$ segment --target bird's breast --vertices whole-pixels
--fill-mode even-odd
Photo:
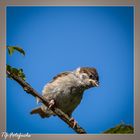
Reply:
[[[83,91],[77,90],[78,89],[74,87],[70,87],[68,88],[67,88],[57,95],[56,102],[57,107],[59,108],[67,114],[71,114],[76,107],[80,104],[83,94]]]
[[[79,82],[78,82],[74,79],[71,77],[67,77],[69,78],[62,78],[61,80],[61,78],[57,80],[55,80],[55,82],[48,84],[43,90],[43,95],[47,97],[45,98],[53,98],[55,100],[56,104],[56,106],[66,113],[67,114],[71,114],[73,111],[79,104],[81,100],[83,95],[83,91],[85,91],[79,86]]]

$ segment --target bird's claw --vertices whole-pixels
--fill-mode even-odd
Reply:
[[[37,96],[36,98],[37,104],[41,101],[40,100]]]
[[[72,122],[73,122],[73,128],[75,128],[77,124],[77,122],[72,116],[72,119],[71,117],[69,121]]]
[[[52,99],[51,101],[50,99],[49,106],[48,108],[50,109],[55,103],[56,102]]]

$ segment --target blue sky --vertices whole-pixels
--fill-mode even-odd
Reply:
[[[21,7],[9,6],[7,9],[7,45],[16,45],[21,47],[26,51],[26,56],[24,57],[17,53],[14,53],[12,57],[7,55],[7,63],[18,68],[23,68],[27,78],[27,82],[40,93],[41,93],[43,86],[52,79],[52,77],[61,72],[69,70],[73,70],[79,67],[85,66],[97,68],[100,78],[100,86],[97,88],[92,88],[86,91],[82,101],[78,108],[73,112],[73,116],[86,131],[93,134],[100,133],[107,129],[116,125],[123,121],[128,124],[134,125],[134,104],[134,91],[133,93],[134,87],[133,83],[134,61],[133,22],[133,7],[102,7],[56,7]],[[31,96],[25,93],[19,85],[14,81],[7,79],[7,132],[29,133],[64,134],[76,133],[57,117],[51,117],[48,119],[42,119],[37,115],[30,115],[30,111],[36,106],[36,100]]]

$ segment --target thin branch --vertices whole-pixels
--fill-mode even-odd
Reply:
[[[47,100],[35,90],[26,82],[21,78],[19,77],[7,70],[7,75],[9,76],[22,86],[24,90],[25,91],[35,97],[38,97],[41,101],[42,103],[48,107],[49,107],[49,104]],[[76,133],[81,134],[85,134],[86,132],[83,128],[78,125],[78,123],[73,129],[73,122],[71,121],[70,120],[69,116],[62,111],[58,108],[54,106],[50,109],[57,115],[57,116],[71,127]]]

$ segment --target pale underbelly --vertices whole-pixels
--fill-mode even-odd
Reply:
[[[59,108],[64,112],[70,116],[71,114],[74,110],[80,103],[82,98],[82,94],[80,93],[81,94],[77,94],[77,96],[62,96],[57,98],[57,107]]]

